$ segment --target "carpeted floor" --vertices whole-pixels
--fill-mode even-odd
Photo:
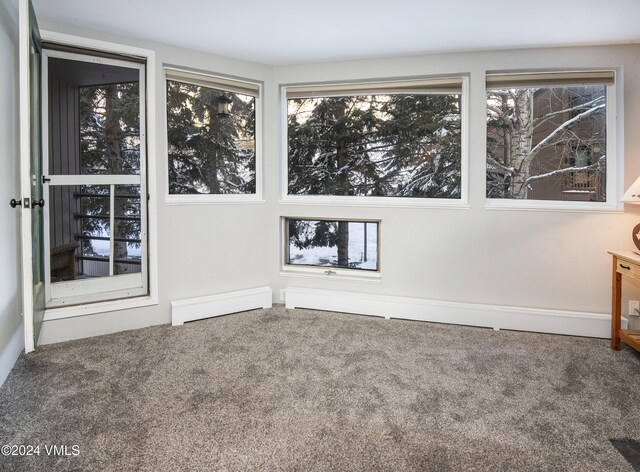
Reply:
[[[40,456],[0,458],[1,470],[192,471],[224,470],[339,471],[415,470],[434,471],[491,470],[630,471],[634,469],[611,443],[610,439],[640,440],[640,356],[626,347],[620,353],[610,350],[608,341],[414,322],[275,307],[196,322],[180,327],[160,326],[38,348],[37,352],[21,357],[0,391],[0,444],[41,445]],[[48,455],[43,446],[67,446],[67,454]]]

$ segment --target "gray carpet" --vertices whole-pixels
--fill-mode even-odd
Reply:
[[[97,470],[194,471],[224,470],[341,471],[412,470],[439,471],[484,470],[633,471],[632,467],[612,444],[611,439],[640,441],[640,357],[628,347],[619,352],[610,351],[608,341],[403,321],[277,307],[195,322],[181,327],[160,326],[44,347],[21,358],[0,391],[0,444],[68,445],[67,455],[45,455],[26,457],[0,457],[1,470]]]

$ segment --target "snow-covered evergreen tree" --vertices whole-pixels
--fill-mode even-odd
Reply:
[[[461,140],[460,95],[411,95],[366,95],[288,100],[288,194],[426,198],[459,198],[461,193]],[[348,222],[337,222],[335,232],[332,225],[315,225],[316,230],[311,233],[300,228],[290,228],[291,242],[299,247],[329,243],[338,245],[338,266],[348,267]]]
[[[140,140],[139,87],[137,82],[131,82],[80,88],[80,173],[92,175],[123,175],[140,174]],[[109,235],[112,230],[116,239],[114,243],[114,259],[125,260],[129,259],[128,249],[130,243],[121,239],[140,239],[140,186],[117,185],[115,190],[116,196],[113,211],[116,217],[123,217],[132,219],[116,219],[114,228],[109,228],[110,202],[110,186],[82,186],[81,193],[88,196],[82,198],[82,213],[102,217],[104,218],[83,218],[81,232],[87,236]],[[82,255],[97,255],[93,246],[93,240],[85,239],[82,246]],[[114,263],[114,273],[119,274],[133,270],[131,265]],[[140,243],[132,243],[135,248]]]
[[[169,154],[169,193],[174,194],[242,194],[255,192],[255,98],[212,88],[188,84],[175,81],[167,81],[167,119]],[[222,96],[231,101],[231,112],[227,114],[219,114],[218,103]]]
[[[309,195],[340,195],[439,198],[460,198],[460,104],[458,95],[364,95],[356,96],[289,100],[288,149],[289,193]]]

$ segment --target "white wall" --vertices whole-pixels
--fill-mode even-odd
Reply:
[[[293,286],[312,287],[465,302],[602,313],[610,310],[610,261],[607,249],[631,249],[630,231],[639,218],[640,212],[629,207],[627,213],[594,213],[486,210],[484,194],[485,122],[484,74],[485,70],[624,66],[625,98],[625,187],[640,174],[640,140],[636,131],[640,126],[640,64],[637,60],[640,46],[624,46],[484,52],[410,57],[295,66],[272,67],[161,45],[84,32],[67,26],[40,23],[43,28],[154,49],[157,55],[158,125],[157,146],[157,183],[161,198],[165,191],[165,123],[161,64],[169,63],[265,81],[264,134],[266,203],[246,204],[166,206],[160,197],[158,210],[159,306],[44,322],[41,341],[45,343],[170,322],[169,301],[271,284],[277,302],[279,289]],[[279,171],[281,155],[278,84],[284,83],[440,74],[470,73],[470,208],[465,210],[318,206],[278,204]],[[279,216],[376,218],[382,220],[382,281],[378,283],[347,282],[325,278],[292,278],[280,276]]]
[[[381,284],[349,283],[328,278],[320,279],[281,278],[274,267],[272,274],[274,288],[290,286],[314,287],[462,302],[606,313],[610,310],[610,257],[605,253],[609,249],[632,249],[630,231],[640,218],[637,210],[627,206],[628,213],[595,213],[489,210],[485,209],[485,109],[486,105],[484,75],[487,70],[605,67],[624,66],[624,137],[625,187],[640,174],[640,141],[637,131],[640,125],[640,64],[637,59],[640,52],[640,45],[608,47],[560,48],[464,53],[278,67],[274,70],[276,84],[442,74],[470,73],[470,208],[466,210],[328,207],[289,205],[276,208],[276,215],[313,216],[368,217],[382,220],[381,259],[383,276]],[[275,188],[277,181],[276,169],[270,169],[269,188]],[[271,224],[275,233],[277,223],[273,217]]]
[[[10,0],[0,0],[0,190],[0,377],[0,385],[2,384],[18,356],[24,347],[24,338],[21,313],[21,295],[19,281],[20,268],[19,235],[19,223],[20,209],[13,209],[7,204],[11,198],[19,198],[19,158],[18,115],[18,43],[17,6]]]

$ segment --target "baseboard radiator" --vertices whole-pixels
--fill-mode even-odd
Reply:
[[[304,308],[393,318],[503,329],[602,338],[610,338],[611,315],[605,314],[494,305],[455,302],[350,292],[291,287],[285,290],[286,308]]]
[[[266,286],[251,289],[224,293],[195,298],[178,300],[171,302],[171,317],[173,326],[181,325],[186,322],[234,313],[255,309],[266,308],[272,307],[272,289]]]

